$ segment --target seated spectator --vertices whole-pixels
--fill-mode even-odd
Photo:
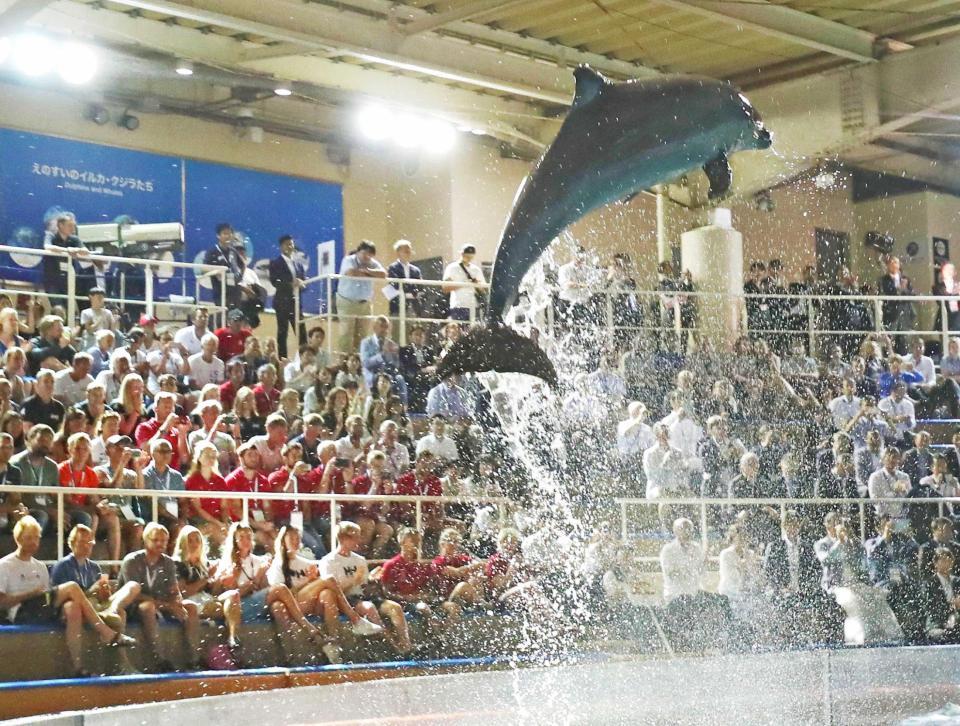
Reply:
[[[960,497],[960,482],[949,471],[948,459],[942,454],[933,455],[932,473],[920,480],[919,487],[930,491],[932,496],[938,498],[953,498]],[[956,510],[954,503],[943,503],[944,511],[953,517]]]
[[[439,612],[445,619],[444,632],[458,622],[461,614],[461,606],[449,601],[441,601],[439,595],[436,569],[432,562],[420,560],[421,534],[410,527],[402,527],[396,536],[401,549],[397,555],[384,563],[381,570],[380,579],[388,598],[401,604],[403,610],[409,614],[416,614],[423,618],[431,629],[438,628],[438,622],[434,617],[433,606],[439,606]]]
[[[288,431],[286,419],[277,414],[271,414],[266,420],[266,434],[250,438],[249,442],[254,445],[260,456],[260,471],[266,474],[278,470],[283,464],[282,451],[288,440]]]
[[[130,358],[128,352],[122,349],[115,349],[110,356],[109,367],[101,372],[96,376],[95,381],[103,385],[106,392],[105,400],[111,401],[118,397],[122,382],[131,371]]]
[[[860,645],[903,640],[903,632],[888,604],[884,592],[870,584],[866,563],[866,554],[863,546],[855,536],[850,520],[840,519],[836,526],[837,540],[823,561],[826,587],[847,614],[844,626],[844,637],[847,644]]]
[[[952,475],[960,480],[960,431],[953,434],[951,441],[951,445],[945,449],[941,450],[947,459],[949,470]]]
[[[713,415],[707,421],[707,437],[700,440],[697,446],[697,457],[701,461],[703,470],[703,482],[702,491],[704,496],[717,497],[731,496],[731,482],[737,477],[741,459],[747,451],[740,440],[729,435],[726,421],[721,416]],[[757,458],[757,472],[759,475],[759,458]],[[755,496],[748,494],[744,496]]]
[[[201,442],[194,449],[193,462],[184,483],[186,491],[203,492],[226,492],[228,488],[224,479],[219,473],[217,466],[218,462],[218,453],[216,447],[208,442]],[[195,526],[216,546],[223,542],[229,519],[229,508],[223,498],[190,498],[190,511],[189,522]]]
[[[919,642],[923,634],[922,607],[923,592],[917,580],[918,545],[914,539],[904,532],[897,532],[889,514],[877,519],[877,536],[866,542],[867,564],[871,584],[885,595],[887,603],[893,611],[908,641]]]
[[[239,357],[234,357],[227,361],[225,365],[227,380],[222,383],[219,387],[220,393],[220,402],[225,410],[232,409],[234,404],[237,393],[245,386],[246,376],[246,365],[243,358]]]
[[[474,415],[473,406],[466,391],[460,386],[456,376],[450,376],[432,388],[427,394],[426,414],[432,418],[442,416],[447,420],[455,423],[471,421]]]
[[[861,398],[861,406],[857,413],[847,423],[843,431],[849,434],[853,441],[856,449],[862,448],[865,444],[866,438],[870,432],[876,431],[883,440],[893,439],[894,435],[894,429],[887,421],[886,414],[880,410],[874,397],[868,395]]]
[[[902,362],[911,364],[911,370],[921,375],[922,379],[922,384],[927,385],[936,383],[936,372],[934,362],[929,356],[925,355],[925,342],[923,338],[919,336],[914,336],[911,340],[909,353],[901,357]]]
[[[7,350],[18,348],[22,350],[29,350],[30,344],[21,335],[21,325],[19,315],[16,309],[12,307],[7,306],[0,309],[0,355],[5,354]]]
[[[764,572],[773,604],[778,614],[777,625],[781,632],[782,643],[794,644],[806,642],[821,643],[837,643],[841,637],[842,614],[837,606],[821,589],[821,579],[825,580],[813,548],[800,532],[800,519],[795,511],[789,510],[781,517],[782,538],[770,544],[765,555]],[[832,519],[828,524],[828,533],[833,525]],[[832,549],[822,555],[827,556]]]
[[[214,334],[218,340],[217,354],[222,362],[244,354],[246,339],[252,336],[252,331],[245,326],[246,318],[243,312],[238,309],[232,309],[227,314],[227,325],[216,330]]]
[[[84,414],[86,421],[88,432],[93,431],[97,423],[104,413],[111,409],[106,405],[106,390],[102,383],[94,381],[87,385],[85,393],[85,399],[74,406],[74,408]]]
[[[276,542],[276,550],[267,573],[268,582],[273,586],[281,585],[286,586],[294,596],[304,614],[322,616],[327,635],[322,648],[330,663],[341,663],[340,649],[337,645],[339,630],[338,618],[342,614],[348,618],[356,635],[374,635],[384,632],[382,627],[361,616],[347,600],[338,580],[333,577],[321,577],[318,561],[304,558],[300,553],[301,539],[299,529],[286,525],[281,530]]]
[[[905,452],[902,461],[901,468],[909,477],[913,487],[918,486],[921,479],[928,476],[932,473],[934,453],[930,447],[931,439],[929,432],[920,431],[913,435],[914,447]]]
[[[300,396],[304,396],[309,389],[313,387],[317,379],[318,367],[316,361],[316,351],[308,345],[301,345],[294,360],[286,364],[283,370],[283,379],[286,387],[291,388],[296,391]]]
[[[843,388],[842,395],[831,400],[827,406],[832,418],[834,429],[841,431],[848,431],[848,425],[860,412],[863,400],[856,395],[856,380],[851,377],[845,377],[842,384]]]
[[[271,362],[268,357],[264,355],[260,345],[260,339],[253,335],[246,339],[242,355],[245,366],[246,377],[245,382],[248,386],[253,386],[257,381],[256,375],[261,366],[265,365]]]
[[[174,342],[177,346],[182,357],[186,359],[202,351],[202,340],[205,335],[211,332],[208,327],[208,311],[203,307],[199,307],[192,313],[192,323],[178,330],[174,335]]]
[[[424,452],[428,452],[441,461],[445,463],[458,461],[459,457],[457,446],[453,438],[446,435],[447,429],[447,418],[443,415],[438,413],[431,416],[431,428],[430,433],[421,438],[417,443],[416,454],[418,459]]]
[[[650,499],[689,496],[691,493],[689,485],[689,475],[687,462],[681,451],[671,445],[668,427],[662,423],[656,423],[651,430],[657,442],[643,453],[643,469],[646,479],[646,497]]]
[[[856,479],[854,459],[850,453],[841,453],[835,457],[835,462],[829,476],[818,483],[815,496],[822,499],[858,499],[860,495]],[[849,515],[857,505],[852,505],[844,511]],[[839,506],[834,509],[841,509]]]
[[[638,481],[637,474],[641,471],[643,455],[645,451],[656,443],[651,427],[644,422],[647,416],[647,408],[642,402],[634,401],[627,406],[627,418],[617,424],[617,448],[622,466],[622,476],[628,480]]]
[[[333,376],[330,368],[322,367],[316,371],[314,382],[306,391],[303,395],[303,409],[305,413],[313,413],[320,414],[324,413],[326,403],[330,393],[333,388]],[[343,394],[346,395],[345,389]]]
[[[715,643],[726,634],[732,619],[729,602],[724,596],[706,592],[702,589],[701,582],[705,571],[706,557],[700,544],[695,541],[693,523],[687,518],[678,518],[673,525],[674,539],[663,546],[660,553],[660,563],[663,576],[663,595],[666,605],[664,616],[668,636],[678,649],[703,648],[709,643]]]
[[[221,588],[238,591],[241,623],[249,624],[271,617],[276,622],[282,651],[289,652],[291,647],[283,647],[293,624],[297,624],[315,645],[326,645],[322,633],[305,618],[295,596],[283,582],[271,584],[268,580],[268,559],[253,554],[253,531],[248,525],[241,522],[234,522],[230,527],[216,574],[217,582]],[[224,608],[227,619],[235,618],[234,603],[224,601]]]
[[[679,449],[691,463],[691,468],[699,469],[701,465],[698,456],[698,445],[703,436],[703,430],[696,421],[691,418],[682,392],[674,390],[670,395],[671,412],[660,421],[669,428],[671,445]]]
[[[363,416],[367,430],[373,433],[377,432],[382,422],[388,418],[388,408],[391,401],[396,399],[394,391],[392,377],[384,373],[379,373],[376,377],[374,385],[371,389],[371,393],[366,401]]]
[[[275,367],[271,364],[267,364],[260,367],[257,372],[258,383],[252,388],[258,415],[265,418],[277,410],[281,393],[280,389],[276,387],[277,373]]]
[[[880,433],[876,431],[867,433],[864,446],[855,451],[855,463],[857,483],[862,497],[867,491],[868,481],[871,474],[881,468],[885,450],[884,441]]]
[[[20,471],[21,484],[29,486],[57,486],[59,482],[58,464],[48,457],[55,434],[50,427],[40,423],[32,428],[26,438],[26,448],[11,459],[10,463]],[[52,517],[55,522],[58,515],[56,498],[47,494],[24,495],[22,501],[45,531]],[[66,499],[64,513],[67,519],[62,526],[83,524],[89,527],[92,522],[91,515],[79,508],[70,506]]]
[[[184,476],[177,470],[171,467],[174,451],[169,441],[164,438],[155,438],[150,443],[149,451],[152,461],[142,470],[143,488],[156,491],[186,491]],[[189,500],[173,497],[160,497],[157,501],[157,521],[165,525],[170,533],[179,533],[186,521],[189,511]]]
[[[941,357],[939,366],[941,376],[945,379],[960,382],[960,338],[952,337],[948,341],[946,354]]]
[[[312,469],[302,458],[303,450],[300,444],[289,441],[282,449],[283,466],[265,477],[263,491],[276,493],[307,494],[315,492],[317,484]],[[278,530],[291,524],[292,515],[295,511],[302,515],[305,523],[307,519],[298,502],[294,500],[263,500],[262,505],[268,518]],[[324,545],[321,537],[307,525],[297,527],[304,546],[311,551],[316,559],[322,558],[328,551]]]
[[[227,626],[228,636],[227,645],[234,657],[240,645],[238,635],[241,622],[240,614],[239,591],[235,589],[227,589],[215,596],[211,593],[215,583],[213,575],[215,569],[207,559],[207,542],[199,530],[189,524],[181,529],[174,546],[173,557],[176,567],[178,584],[184,601],[194,603],[197,607],[200,618],[207,620],[224,620]],[[229,610],[230,616],[226,618],[224,610]]]
[[[376,445],[377,449],[383,452],[385,456],[384,473],[389,479],[395,480],[410,468],[410,456],[408,448],[399,442],[399,429],[397,423],[391,420],[387,420],[382,423],[379,430],[380,438]]]
[[[225,373],[225,367],[223,359],[217,357],[217,348],[219,344],[217,336],[211,333],[206,333],[201,341],[201,352],[191,355],[186,362],[189,369],[189,384],[191,389],[198,390],[210,383],[220,384],[224,381]]]
[[[176,395],[166,392],[161,392],[156,395],[154,410],[154,417],[139,424],[135,431],[135,442],[140,449],[148,450],[152,441],[161,438],[166,439],[172,446],[174,455],[170,465],[175,469],[179,470],[190,458],[188,435],[191,431],[191,425],[188,418],[176,414]]]
[[[164,375],[173,375],[179,382],[183,382],[189,370],[186,359],[181,353],[174,341],[174,335],[170,330],[165,330],[159,335],[158,348],[147,353],[147,363],[149,367],[149,377],[147,381],[147,388],[154,397],[160,390],[159,378]]]
[[[55,430],[59,428],[65,413],[65,405],[54,398],[54,372],[48,369],[42,369],[37,374],[33,395],[24,400],[21,412],[27,433],[33,425],[44,424]]]
[[[87,353],[82,352],[74,354],[71,367],[64,368],[54,374],[54,385],[53,396],[67,407],[72,407],[85,399],[87,386],[94,382],[90,372],[92,364],[92,357]]]
[[[303,419],[303,432],[291,439],[291,443],[296,443],[300,445],[303,451],[303,460],[309,464],[313,470],[320,464],[317,452],[317,447],[321,440],[329,438],[330,433],[324,429],[321,416],[317,414],[307,414]]]
[[[955,525],[949,517],[937,517],[930,524],[931,538],[920,546],[918,553],[918,578],[922,581],[932,576],[932,566],[933,556],[936,549],[942,547],[947,549],[954,553],[954,575],[960,576],[960,544],[954,538]]]
[[[338,387],[331,389],[327,395],[324,410],[322,414],[323,425],[336,440],[347,435],[346,421],[350,415],[348,411],[349,405],[348,395],[345,389]]]
[[[60,427],[55,436],[50,455],[58,464],[68,458],[67,447],[67,441],[72,434],[80,432],[86,432],[86,419],[83,413],[74,409],[68,409],[61,422]]]
[[[953,552],[946,548],[937,548],[932,555],[933,574],[925,582],[924,613],[925,619],[925,632],[928,640],[933,643],[957,643],[960,639],[960,631],[957,627],[960,604],[960,580],[953,574],[956,564],[956,558]]]
[[[148,352],[145,346],[146,339],[144,331],[138,327],[132,327],[126,333],[127,344],[123,348],[128,355],[130,360],[131,369],[144,379],[149,376],[149,366],[147,362],[147,356]]]
[[[140,451],[133,448],[133,441],[127,436],[112,436],[107,442],[107,461],[94,470],[99,478],[100,490],[119,489],[144,489],[142,468],[146,460]],[[136,549],[139,545],[146,516],[146,512],[141,512],[141,500],[127,495],[106,495],[107,500],[117,509],[123,543],[125,551]]]
[[[360,528],[359,550],[375,559],[382,558],[384,549],[393,535],[393,528],[384,521],[390,507],[380,502],[368,504],[352,502],[341,505],[342,516],[356,523]],[[376,496],[387,494],[394,490],[394,481],[388,474],[386,468],[386,457],[383,451],[371,450],[366,458],[366,472],[351,479],[347,484],[346,493],[351,494]]]
[[[102,645],[126,647],[136,645],[133,639],[113,630],[102,620],[86,597],[80,585],[75,582],[51,585],[47,567],[33,557],[39,549],[42,528],[30,515],[21,518],[14,528],[15,551],[0,559],[0,608],[4,609],[9,622],[16,624],[51,624],[63,620],[66,626],[66,641],[75,677],[87,678],[93,675],[83,667],[82,637],[84,624],[94,627]]]
[[[125,376],[121,385],[117,399],[110,403],[110,407],[120,415],[120,421],[118,430],[120,434],[134,438],[137,426],[147,418],[144,396],[144,385],[142,377],[136,373],[130,373]]]
[[[466,606],[477,604],[483,597],[483,573],[486,563],[462,549],[462,535],[458,529],[450,527],[443,530],[439,538],[439,552],[432,562],[437,572],[441,596],[450,601]]]
[[[337,440],[337,456],[348,459],[357,464],[361,458],[365,457],[372,443],[371,438],[366,433],[362,417],[358,415],[348,416],[346,423],[347,434]]]
[[[408,336],[409,344],[401,348],[399,352],[399,370],[408,387],[408,407],[411,413],[425,413],[428,393],[438,382],[435,374],[437,357],[435,351],[426,345],[426,331],[422,326],[416,325],[411,328]]]
[[[380,597],[369,599],[365,596],[364,589],[369,579],[368,566],[365,558],[356,552],[360,536],[359,528],[354,522],[344,521],[339,524],[334,549],[319,562],[320,577],[325,579],[334,578],[349,603],[363,619],[382,627],[381,615],[389,621],[392,628],[385,633],[391,645],[402,655],[412,650],[409,632],[402,608],[397,602]]]
[[[341,387],[345,387],[346,383],[351,382],[357,383],[360,388],[365,388],[362,365],[362,361],[358,353],[349,353],[344,359],[343,366],[338,372],[334,380],[334,386]]]
[[[257,415],[255,397],[251,388],[244,386],[238,391],[234,400],[231,421],[235,420],[232,424],[234,432],[234,439],[240,441],[247,441],[256,436],[261,436],[266,433],[265,418]]]
[[[3,377],[10,382],[11,390],[11,400],[19,406],[33,391],[33,381],[25,379],[26,373],[25,367],[26,359],[24,351],[19,348],[11,348],[3,355]]]
[[[31,340],[31,348],[27,355],[28,366],[29,372],[35,374],[41,369],[47,369],[53,372],[59,371],[69,367],[76,352],[64,337],[64,328],[63,319],[55,315],[49,315],[40,320],[38,327],[38,336]]]
[[[735,524],[729,528],[726,541],[728,546],[719,553],[719,581],[717,593],[727,598],[735,616],[745,624],[762,627],[764,621],[770,619],[765,611],[769,604],[762,598],[762,559],[751,546],[751,541],[741,526]]]
[[[394,484],[392,494],[412,496],[427,496],[438,497],[443,495],[442,484],[435,472],[437,459],[430,451],[424,451],[418,456],[413,469],[398,477]],[[422,527],[425,531],[438,534],[444,523],[443,505],[435,503],[431,504],[421,504]],[[389,517],[392,522],[411,525],[416,520],[414,505],[396,504],[391,509]]]
[[[869,499],[905,498],[911,490],[910,478],[899,467],[901,459],[900,451],[895,447],[888,447],[884,453],[882,467],[869,476],[868,489]],[[877,518],[887,513],[893,518],[895,528],[900,529],[906,528],[909,524],[907,505],[895,503],[878,502],[874,505]]]
[[[199,610],[196,603],[183,600],[178,582],[176,563],[166,553],[169,541],[169,533],[164,526],[152,521],[143,530],[144,549],[128,554],[121,564],[118,582],[122,587],[131,581],[138,584],[140,591],[130,608],[139,620],[153,656],[161,670],[174,670],[170,661],[162,656],[159,637],[159,616],[175,620],[183,627],[187,642],[187,668],[193,670],[199,669],[201,663],[199,621]]]
[[[201,426],[189,434],[187,438],[187,446],[191,456],[194,449],[201,441],[207,441],[211,443],[217,448],[219,455],[219,466],[221,471],[232,471],[237,465],[236,443],[234,437],[226,432],[225,418],[222,414],[221,404],[213,400],[208,400],[199,404],[195,410],[200,419]],[[190,460],[186,456],[183,461]]]
[[[373,390],[377,374],[385,371],[392,378],[396,376],[399,369],[399,345],[390,337],[391,323],[386,316],[377,316],[371,324],[371,335],[361,340],[359,351],[365,384],[368,390]]]
[[[816,361],[806,353],[806,347],[802,340],[796,340],[791,346],[789,355],[783,358],[781,365],[781,371],[783,375],[794,382],[798,381],[811,382],[819,379],[819,368]]]
[[[922,374],[908,369],[904,365],[903,361],[898,355],[891,355],[887,360],[887,370],[877,375],[877,381],[879,388],[879,396],[888,397],[892,395],[897,385],[902,384],[906,391],[922,384],[924,380]]]

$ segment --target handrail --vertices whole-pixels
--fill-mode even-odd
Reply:
[[[208,273],[225,271],[225,267],[205,264],[129,257],[104,255],[91,252],[85,252],[79,255],[72,253],[66,248],[36,248],[0,245],[0,252],[14,253],[27,256],[50,256],[76,258],[82,261],[95,261],[114,262],[138,265],[172,267],[184,269],[199,270]],[[74,250],[83,248],[69,248]]]

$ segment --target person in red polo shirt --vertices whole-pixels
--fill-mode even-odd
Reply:
[[[280,469],[271,473],[268,478],[268,490],[275,493],[311,493],[316,491],[317,485],[315,473],[303,459],[303,448],[299,443],[289,442],[284,447],[282,453],[284,464]],[[301,533],[302,542],[314,555],[318,560],[327,554],[327,549],[318,533],[314,531],[305,515],[303,502],[291,500],[275,500],[264,503],[269,506],[269,515],[276,527],[291,525],[292,516],[295,512],[304,515],[302,526],[297,526]]]
[[[90,455],[91,441],[87,433],[79,432],[71,435],[67,441],[68,458],[58,466],[59,485],[65,487],[95,489],[99,489],[99,477],[90,464]],[[68,498],[73,507],[86,512],[92,517],[91,530],[95,533],[106,529],[110,556],[114,560],[121,560],[121,525],[118,506],[110,503],[106,498],[77,494]]]
[[[421,615],[432,629],[438,625],[433,617],[432,604],[439,604],[441,610],[446,616],[446,625],[445,630],[459,620],[461,609],[456,603],[441,600],[439,589],[438,572],[432,562],[420,560],[421,534],[410,527],[400,527],[397,538],[400,548],[400,553],[382,565],[380,580],[388,597],[400,603],[408,613]]]
[[[258,416],[266,417],[277,411],[281,391],[276,387],[277,375],[276,367],[269,363],[261,366],[257,371],[258,383],[252,388]]]
[[[269,492],[267,476],[260,470],[261,462],[260,455],[253,443],[249,441],[238,446],[239,466],[225,478],[228,491],[256,493]],[[277,530],[269,515],[270,503],[264,500],[250,499],[248,503],[248,513],[247,520],[254,531],[256,539],[268,552],[273,551]],[[226,505],[229,518],[233,521],[242,521],[242,500],[229,500]]]
[[[418,455],[414,468],[397,478],[392,494],[413,496],[443,496],[442,483],[435,471],[438,459],[428,451],[423,451]],[[439,503],[426,503],[421,506],[422,516],[422,525],[425,531],[438,534],[444,523],[443,505]],[[415,506],[408,504],[398,504],[391,507],[390,520],[396,522],[411,525],[415,520]]]
[[[246,361],[240,356],[229,359],[226,363],[226,370],[227,380],[220,385],[220,403],[225,411],[230,411],[233,407],[237,392],[246,385],[245,381],[246,377]]]
[[[389,507],[382,502],[360,503],[353,502],[349,506],[344,505],[342,517],[358,524],[361,529],[359,550],[371,559],[381,559],[383,551],[393,534],[393,527],[385,522]],[[346,493],[361,495],[384,495],[393,489],[393,483],[386,470],[386,456],[383,451],[373,450],[368,454],[366,472],[355,476],[350,482]]]
[[[249,329],[244,327],[246,320],[243,312],[237,309],[231,309],[227,315],[227,326],[216,329],[214,333],[219,341],[218,352],[218,357],[225,361],[243,354],[246,339],[253,334]]]
[[[177,396],[173,393],[161,391],[155,398],[154,413],[154,418],[139,424],[135,430],[135,440],[138,447],[149,451],[151,443],[154,439],[162,438],[170,442],[173,452],[170,466],[177,471],[181,470],[182,462],[189,460],[188,437],[192,427],[188,419],[178,416],[176,412]]]
[[[210,442],[200,442],[194,449],[194,459],[189,473],[184,482],[186,491],[203,492],[226,492],[228,488],[224,479],[217,470],[219,456],[216,446]],[[228,511],[222,498],[198,498],[190,498],[191,508],[190,523],[197,527],[218,547],[225,540],[227,529]]]
[[[479,599],[483,584],[486,562],[475,558],[461,547],[463,535],[455,528],[446,528],[441,533],[439,541],[439,554],[432,562],[436,569],[441,594],[447,599],[468,604],[474,603]]]

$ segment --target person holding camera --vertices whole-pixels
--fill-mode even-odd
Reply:
[[[192,428],[188,419],[176,413],[177,398],[175,394],[167,392],[159,392],[155,398],[154,411],[154,418],[140,423],[135,430],[135,439],[138,446],[145,449],[149,447],[150,443],[157,438],[165,438],[170,444],[173,449],[174,455],[171,465],[174,469],[180,469],[183,462],[189,461],[188,435]]]
[[[107,462],[94,469],[98,477],[101,489],[144,489],[142,470],[145,461],[141,450],[134,448],[132,440],[128,436],[116,435],[108,439],[106,448]],[[131,551],[137,548],[142,536],[144,519],[141,515],[141,503],[139,499],[126,495],[115,495],[107,498],[117,508],[122,538],[125,542],[127,551]]]

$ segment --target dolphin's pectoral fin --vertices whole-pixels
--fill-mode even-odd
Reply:
[[[708,196],[711,200],[720,198],[726,195],[730,188],[733,176],[731,167],[729,161],[725,152],[721,152],[718,156],[703,166],[703,169],[708,178],[710,185]]]
[[[576,108],[589,102],[597,95],[608,82],[606,78],[586,65],[581,65],[576,68],[574,73],[575,81],[575,95],[571,107]]]

